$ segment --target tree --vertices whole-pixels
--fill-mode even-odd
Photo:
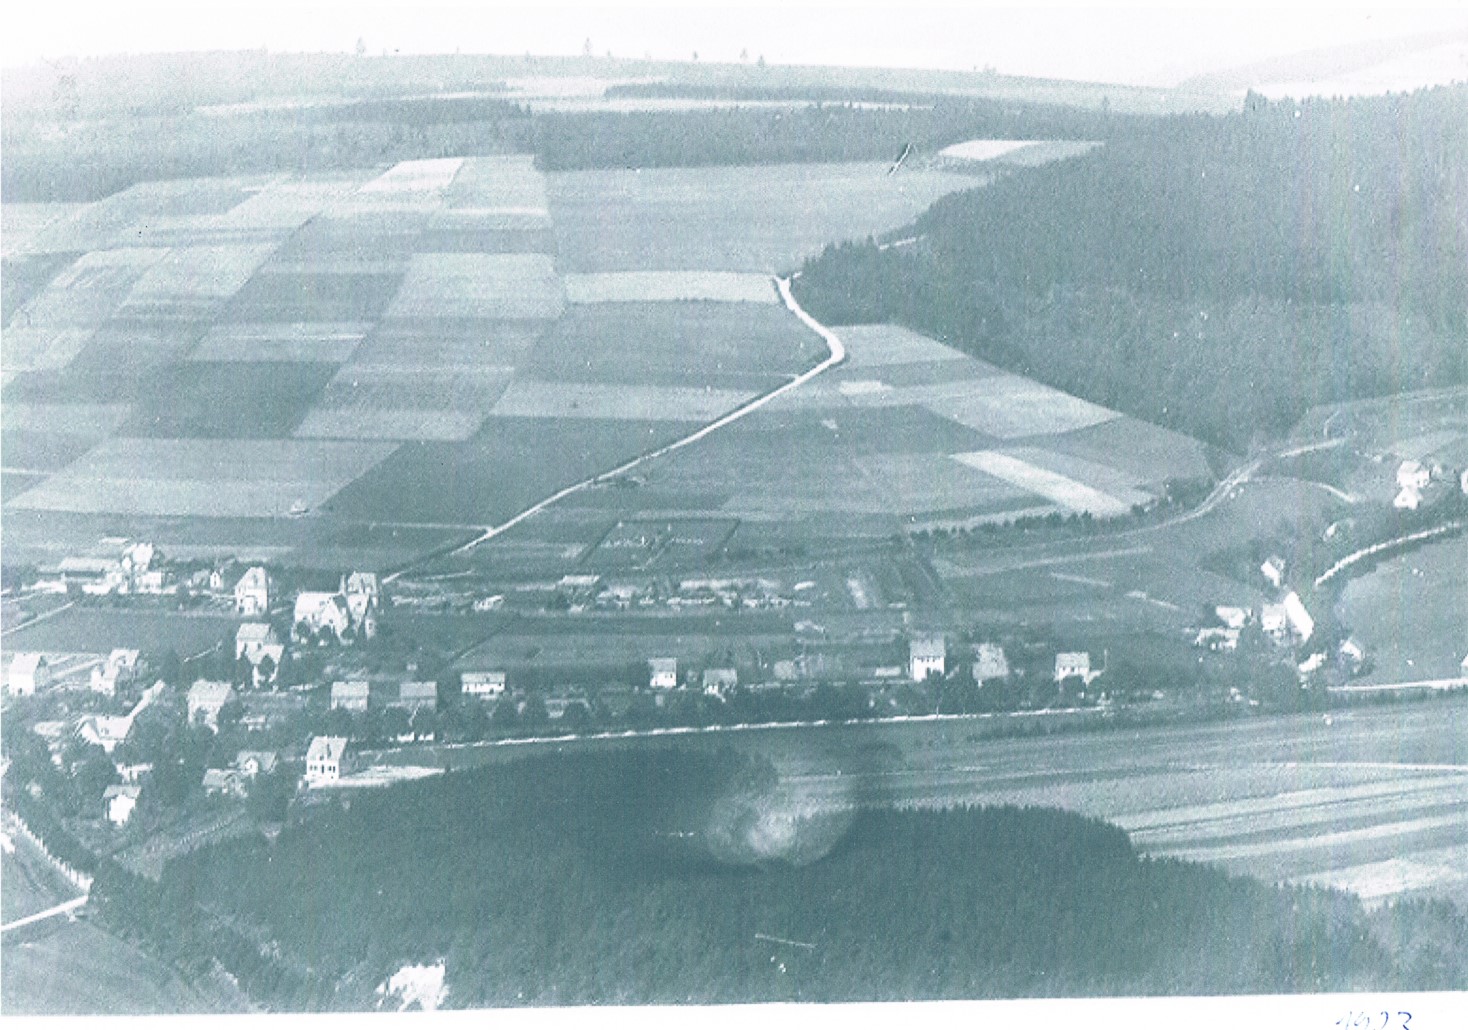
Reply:
[[[385,710],[382,715],[380,727],[381,735],[388,740],[395,740],[400,737],[407,735],[411,730],[412,717],[408,711],[400,707],[393,707]]]

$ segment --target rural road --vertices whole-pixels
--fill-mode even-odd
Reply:
[[[828,346],[829,355],[815,366],[786,383],[747,402],[686,436],[559,490],[498,525],[486,528],[475,538],[444,553],[450,555],[467,553],[567,497],[627,473],[647,463],[695,443],[720,429],[744,418],[781,396],[800,387],[846,359],[846,348],[835,334],[808,314],[795,299],[790,288],[791,278],[775,277],[774,284],[784,304],[805,326],[818,334]],[[391,582],[428,561],[444,555],[434,554],[418,560],[385,576],[383,582]]]
[[[57,916],[71,912],[86,904],[89,899],[89,895],[83,895],[60,904],[0,926],[0,933],[12,930]]]

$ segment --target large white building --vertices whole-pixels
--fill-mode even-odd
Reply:
[[[673,658],[654,658],[649,661],[649,688],[654,689],[672,689],[677,687],[677,660]]]
[[[248,569],[235,584],[234,593],[236,613],[246,617],[258,617],[268,615],[271,601],[271,582],[267,571],[261,566],[255,566]]]
[[[351,770],[347,750],[347,737],[316,736],[312,740],[307,750],[305,780],[308,788],[338,782],[343,775]]]
[[[946,642],[943,633],[923,633],[912,636],[909,645],[909,655],[908,672],[910,680],[920,683],[928,679],[930,675],[943,676],[945,671],[946,651]]]
[[[38,689],[45,689],[50,683],[50,668],[44,656],[34,653],[18,653],[13,656],[7,672],[7,690],[13,696],[30,696],[35,694]]]
[[[466,696],[482,698],[494,698],[503,695],[506,689],[506,674],[501,671],[470,671],[461,674],[461,692]]]

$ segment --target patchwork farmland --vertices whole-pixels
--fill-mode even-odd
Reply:
[[[421,159],[353,172],[145,183],[90,205],[6,205],[6,331],[4,337],[4,495],[7,555],[19,561],[48,561],[107,534],[145,536],[175,554],[233,553],[309,565],[343,561],[389,565],[507,518],[557,489],[669,442],[804,371],[825,355],[821,342],[781,307],[769,273],[852,231],[889,231],[968,179],[931,173],[892,180],[879,165],[664,171],[641,180],[616,174],[543,176],[527,157]],[[714,184],[728,196],[726,206],[702,204]]]

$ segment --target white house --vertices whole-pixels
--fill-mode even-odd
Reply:
[[[1313,633],[1315,623],[1296,592],[1291,591],[1285,598],[1283,604],[1288,622],[1291,630],[1301,642],[1309,641]]]
[[[1219,627],[1205,627],[1199,630],[1194,641],[1195,646],[1204,647],[1214,651],[1231,651],[1236,650],[1240,639],[1241,630],[1226,626]]]
[[[501,671],[472,671],[461,673],[461,690],[464,695],[481,698],[492,698],[504,695],[506,688],[506,674]]]
[[[1280,589],[1283,585],[1286,568],[1284,560],[1277,556],[1270,556],[1260,565],[1260,571],[1273,587]]]
[[[944,635],[940,633],[921,633],[913,636],[909,643],[909,652],[908,675],[911,680],[921,683],[931,675],[941,676],[945,673],[946,644]]]
[[[1267,635],[1277,640],[1283,639],[1288,629],[1288,618],[1284,604],[1266,604],[1261,608],[1260,623],[1260,628]]]
[[[141,789],[138,784],[117,784],[106,787],[103,795],[105,815],[108,820],[116,826],[123,826],[128,822],[140,797]]]
[[[335,709],[342,709],[353,712],[366,712],[370,701],[370,686],[367,680],[353,680],[351,681],[337,681],[332,684],[330,696],[330,708]]]
[[[1214,610],[1217,618],[1225,627],[1235,630],[1243,629],[1251,619],[1253,615],[1252,608],[1224,605],[1217,605]]]
[[[342,775],[350,771],[347,750],[347,737],[316,736],[312,740],[307,750],[305,779],[308,787],[315,787],[339,781]]]
[[[1415,511],[1420,507],[1423,499],[1420,491],[1406,487],[1402,487],[1393,500],[1393,508],[1400,510]]]
[[[1396,478],[1398,486],[1404,490],[1412,490],[1420,492],[1427,487],[1431,477],[1430,470],[1418,461],[1409,459],[1402,462],[1398,468]]]
[[[18,653],[13,656],[7,675],[7,690],[13,696],[30,696],[50,685],[51,679],[51,671],[45,657],[36,653]]]
[[[229,683],[220,681],[197,680],[190,688],[187,697],[189,723],[200,722],[217,731],[219,713],[225,704],[236,699],[237,695]]]
[[[381,591],[377,574],[368,572],[354,572],[342,578],[340,592],[343,596],[354,624],[361,625],[370,613],[375,613],[380,604]]]
[[[704,693],[709,696],[722,698],[728,691],[738,687],[738,674],[735,668],[715,668],[703,670],[702,683]]]
[[[654,658],[649,661],[649,688],[654,689],[672,689],[677,687],[677,660],[673,658]]]
[[[329,632],[339,641],[344,640],[352,626],[352,619],[345,598],[340,594],[312,591],[304,591],[296,596],[293,617],[293,631],[298,640],[320,635],[324,631]]]
[[[1092,673],[1090,656],[1088,652],[1063,652],[1056,655],[1054,676],[1055,682],[1059,683],[1069,678],[1080,678],[1088,685],[1099,673]]]
[[[235,606],[237,614],[248,617],[263,616],[269,614],[271,595],[271,582],[267,571],[261,566],[255,566],[248,569],[235,584],[234,590]]]
[[[274,771],[278,764],[278,756],[276,752],[257,750],[242,750],[237,753],[234,764],[235,770],[243,777],[248,780],[252,780],[262,774],[268,774]]]
[[[1010,669],[1006,654],[1002,646],[989,642],[978,644],[974,651],[975,659],[972,665],[972,676],[976,684],[980,686],[989,681],[1006,679],[1010,674]]]
[[[252,667],[252,681],[257,688],[267,683],[276,682],[286,648],[276,635],[272,627],[266,623],[254,622],[240,625],[236,635],[236,660],[245,659]],[[263,664],[266,658],[271,659],[268,666]]]
[[[75,736],[86,743],[101,747],[105,753],[111,754],[115,749],[129,734],[133,720],[131,716],[114,716],[90,714],[79,719],[75,731]]]

